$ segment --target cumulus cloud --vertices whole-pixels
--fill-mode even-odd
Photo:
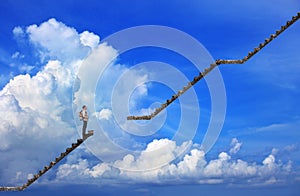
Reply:
[[[211,184],[227,182],[240,184],[242,180],[250,185],[255,183],[274,184],[281,181],[282,175],[286,175],[290,173],[291,162],[283,163],[276,161],[275,155],[271,153],[260,163],[256,162],[249,162],[239,159],[234,159],[226,152],[221,152],[216,159],[207,160],[204,151],[193,147],[180,159],[168,162],[178,155],[178,149],[183,147],[175,145],[175,142],[168,139],[163,139],[159,140],[155,140],[149,143],[145,150],[136,156],[129,154],[123,157],[123,159],[110,164],[104,163],[100,163],[90,167],[87,159],[79,159],[77,163],[61,165],[58,169],[57,178],[61,180],[78,179],[86,179],[85,183],[104,183],[108,179],[120,179],[142,183],[174,183],[189,182],[205,184]],[[160,165],[160,167],[149,169],[149,165],[156,166]],[[161,166],[161,161],[166,163]],[[73,170],[69,168],[74,168]]]
[[[37,73],[35,76],[31,77],[29,74],[17,76],[10,81],[3,89],[0,93],[0,96],[11,95],[15,97],[19,104],[21,108],[29,108],[40,113],[47,114],[52,117],[57,119],[63,104],[59,102],[57,93],[55,91],[71,79],[67,74],[68,71],[61,66],[59,61],[49,61],[49,63],[45,66],[43,71]],[[54,68],[57,71],[53,72]],[[60,77],[63,73],[63,78]],[[53,107],[48,107],[51,105]],[[71,84],[69,81],[69,85]]]
[[[146,149],[142,151],[138,157],[135,157],[131,154],[126,155],[122,160],[117,160],[114,164],[114,166],[123,170],[127,170],[130,174],[131,171],[139,171],[146,172],[151,170],[154,171],[159,168],[167,164],[175,159],[179,156],[190,146],[191,142],[184,142],[181,146],[176,146],[176,143],[174,141],[167,139],[161,139],[159,140],[155,139],[147,145]],[[144,173],[140,173],[141,176]]]
[[[85,32],[84,37],[85,42],[82,44],[82,35],[78,33],[75,29],[53,19],[51,19],[39,25],[32,25],[26,28],[16,27],[13,30],[14,36],[18,39],[22,39],[34,45],[34,52],[39,52],[41,60],[45,63],[35,75],[26,74],[14,76],[3,88],[0,93],[0,162],[1,184],[12,184],[24,182],[30,174],[34,173],[45,165],[51,161],[50,157],[54,158],[78,137],[72,114],[72,98],[73,82],[76,77],[76,72],[81,63],[88,55],[92,48],[98,44],[99,40],[96,35]],[[22,72],[28,72],[34,68],[25,64],[22,66],[18,66]],[[12,58],[22,58],[21,51],[13,53]]]
[[[2,184],[24,182],[28,176],[47,164],[52,160],[48,157],[55,157],[71,143],[75,141],[79,136],[76,132],[76,127],[73,116],[73,101],[79,105],[79,97],[83,104],[94,105],[86,102],[90,97],[94,98],[94,92],[90,85],[95,81],[90,81],[91,75],[95,73],[94,67],[89,70],[86,74],[80,75],[78,71],[83,62],[88,63],[104,69],[111,59],[117,56],[117,51],[106,43],[99,44],[99,36],[89,32],[78,33],[75,29],[64,24],[52,18],[40,24],[34,24],[24,28],[20,27],[15,27],[13,32],[16,39],[21,39],[30,43],[33,47],[34,53],[39,53],[41,61],[43,65],[35,75],[25,74],[16,76],[7,83],[0,92],[0,158],[1,164],[0,168]],[[122,65],[113,65],[107,72],[107,79],[105,83],[105,88],[101,89],[105,96],[100,98],[101,105],[96,106],[103,109],[98,112],[100,119],[110,119],[112,115],[110,106],[106,107],[105,104],[110,101],[110,89],[119,75],[128,68]],[[82,80],[77,84],[83,91],[75,96],[76,100],[72,100],[73,84],[76,79]],[[145,77],[142,73],[134,72],[137,74],[132,77],[132,82],[140,81]],[[98,148],[110,157],[112,153],[110,148]],[[128,136],[122,137],[117,138],[127,138],[126,143],[135,145],[133,140]],[[14,59],[20,57],[22,51],[13,54]],[[23,66],[23,71],[29,71],[33,68],[29,66]],[[93,176],[99,176],[98,168],[96,166]],[[106,145],[100,134],[100,141],[104,145]],[[96,56],[90,57],[91,53],[96,54]],[[89,124],[88,126],[93,127],[93,123]],[[82,164],[78,169],[84,168]],[[111,125],[108,130],[111,130]]]
[[[80,40],[82,44],[82,45],[91,47],[92,48],[96,48],[94,47],[98,46],[100,40],[99,36],[98,36],[93,33],[86,31],[85,31],[80,34]]]
[[[103,109],[99,112],[98,117],[100,120],[106,119],[104,120],[109,120],[110,119],[112,115],[112,111],[109,109]]]
[[[29,74],[16,76],[0,91],[0,139],[1,165],[1,169],[3,180],[11,179],[20,180],[22,177],[26,179],[27,174],[34,171],[43,164],[49,161],[49,153],[53,156],[61,150],[65,142],[71,142],[72,138],[75,141],[73,128],[67,121],[63,121],[64,116],[70,105],[61,97],[65,96],[56,93],[64,87],[65,81],[69,81],[67,76],[63,81],[60,78],[60,74],[64,73],[64,68],[60,67],[62,72],[53,73],[50,68],[55,65],[60,66],[59,62],[50,61],[41,72],[34,76],[30,76]],[[18,174],[18,178],[12,178],[14,174]],[[68,84],[67,88],[72,88]]]
[[[85,58],[90,51],[91,47],[95,47],[97,43],[97,36],[90,33],[86,31],[83,36],[77,32],[74,28],[69,27],[53,18],[39,25],[34,24],[29,26],[25,30],[20,27],[15,27],[13,31],[14,35],[18,38],[23,38],[25,34],[31,43],[35,46],[35,48],[39,53],[41,60],[45,61],[45,60],[50,58],[55,59],[62,61],[74,60],[79,59]],[[86,41],[81,42],[82,39]]]

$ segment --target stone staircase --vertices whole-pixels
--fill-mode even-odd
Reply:
[[[83,143],[87,138],[93,135],[93,130],[89,130],[87,134],[83,136],[83,139],[77,139],[77,141],[76,143],[72,143],[71,147],[66,148],[66,151],[61,153],[60,156],[56,157],[55,160],[50,162],[49,165],[46,166],[41,170],[33,176],[33,178],[27,180],[27,182],[21,186],[11,187],[0,187],[0,191],[20,191],[24,190],[33,183],[44,174],[48,171],[54,166],[58,163],[70,153]]]

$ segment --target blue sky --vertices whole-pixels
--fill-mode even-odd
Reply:
[[[80,136],[81,126],[77,114],[81,105],[87,103],[91,114],[89,129],[95,129],[95,135],[39,180],[22,193],[10,193],[27,195],[52,194],[63,195],[67,194],[78,195],[83,193],[111,195],[128,194],[163,195],[167,194],[180,195],[187,192],[191,194],[230,195],[295,195],[299,195],[300,171],[299,128],[300,123],[299,96],[299,63],[300,26],[298,21],[251,59],[243,65],[221,65],[218,71],[212,73],[211,80],[201,81],[178,101],[172,103],[166,111],[150,122],[128,122],[124,120],[129,113],[126,108],[133,114],[147,113],[182,87],[199,72],[199,68],[186,56],[179,52],[157,47],[138,47],[122,53],[116,45],[129,45],[136,40],[151,37],[147,32],[136,37],[123,36],[116,42],[110,42],[119,31],[133,27],[145,25],[158,25],[172,28],[184,33],[203,45],[208,53],[201,53],[185,41],[184,35],[171,44],[190,54],[199,54],[201,60],[208,61],[215,59],[240,59],[299,12],[300,3],[295,0],[255,1],[157,1],[131,0],[125,1],[109,0],[97,1],[93,0],[71,1],[3,0],[0,6],[0,113],[0,181],[3,186],[20,185],[59,154]],[[213,106],[220,104],[212,99],[211,89],[217,89],[216,97],[226,104],[225,120],[220,119],[222,128],[212,148],[204,153],[202,141],[208,128]],[[159,38],[163,44],[171,36]]]

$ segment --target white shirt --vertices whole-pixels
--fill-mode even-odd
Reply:
[[[88,115],[86,110],[82,110],[83,120],[86,121],[88,120]]]

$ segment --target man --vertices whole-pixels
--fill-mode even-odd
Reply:
[[[86,130],[87,126],[88,118],[87,108],[85,104],[84,106],[83,104],[82,109],[79,114],[80,120],[84,121],[83,122],[82,133],[82,137],[85,138],[86,136]]]

